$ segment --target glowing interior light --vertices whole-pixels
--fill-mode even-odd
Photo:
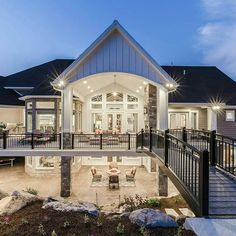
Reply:
[[[117,96],[117,92],[113,92],[113,94],[112,92],[113,96]]]

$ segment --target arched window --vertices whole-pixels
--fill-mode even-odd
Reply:
[[[113,93],[107,93],[106,96],[106,101],[109,102],[123,102],[123,93],[115,92],[111,92]]]

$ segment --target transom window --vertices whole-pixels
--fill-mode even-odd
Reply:
[[[130,102],[138,102],[138,98],[134,96],[130,95],[127,95],[127,101]]]
[[[107,102],[123,102],[123,93],[115,92],[111,93],[107,93],[106,95],[106,98]]]
[[[91,101],[94,102],[102,102],[102,94],[98,95],[97,95],[91,98]]]

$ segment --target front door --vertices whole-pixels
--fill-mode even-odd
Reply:
[[[107,128],[108,130],[117,131],[121,132],[122,130],[122,114],[120,113],[108,113],[107,116]]]
[[[188,113],[184,113],[184,112],[182,113],[169,113],[169,128],[172,129],[177,129],[185,127],[188,127]]]

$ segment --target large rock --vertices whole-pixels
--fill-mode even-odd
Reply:
[[[0,191],[0,200],[8,196],[9,196],[9,194],[1,190]]]
[[[68,212],[83,212],[89,214],[89,215],[94,217],[98,217],[99,213],[100,213],[96,206],[94,204],[87,202],[71,203],[67,203],[57,201],[53,201],[45,203],[42,208],[45,209],[51,208],[57,211]]]
[[[167,227],[165,228],[174,227],[178,227],[178,224],[170,217],[166,214],[158,210],[154,210],[149,208],[145,208],[143,209],[136,210],[132,212],[131,213],[129,217],[129,218],[131,222],[140,226],[144,226],[146,228]]]
[[[16,191],[10,196],[8,196],[0,200],[0,215],[11,214],[19,210],[24,207],[28,204],[38,200],[40,199],[37,196],[30,194],[26,192],[20,192]]]

